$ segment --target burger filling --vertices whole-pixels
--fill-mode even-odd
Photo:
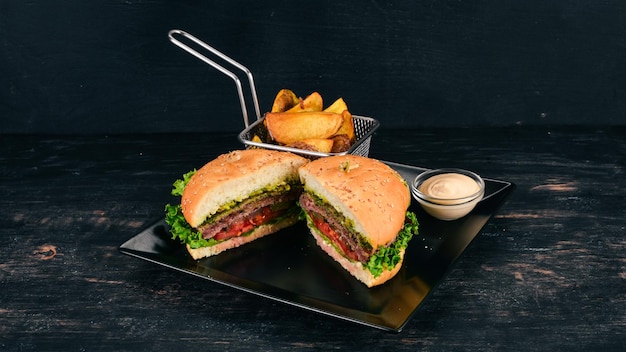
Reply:
[[[361,235],[355,231],[351,223],[331,206],[322,199],[305,191],[300,197],[299,201],[300,205],[306,212],[309,218],[317,230],[321,232],[344,256],[351,260],[366,263],[373,253],[372,245]]]
[[[418,234],[419,224],[414,213],[407,211],[403,228],[397,235],[395,240],[386,246],[382,246],[374,250],[369,242],[355,230],[351,222],[346,219],[329,204],[321,198],[305,191],[300,197],[299,202],[301,207],[304,211],[308,224],[316,231],[330,242],[337,251],[350,260],[361,263],[375,277],[380,276],[384,271],[393,269],[402,259],[402,254],[406,249],[413,236]]]
[[[177,238],[192,248],[208,247],[234,237],[248,235],[258,226],[279,222],[283,219],[297,215],[300,211],[296,203],[299,196],[302,191],[302,187],[297,180],[268,187],[258,191],[250,197],[239,202],[234,201],[225,205],[215,214],[209,217],[198,228],[194,228],[186,222],[180,204],[167,204],[165,208],[166,214],[165,219],[170,228],[173,240]],[[177,196],[182,196],[184,189],[196,170],[184,174],[182,179],[175,180],[171,194]]]
[[[202,234],[202,238],[207,240],[212,238],[219,241],[238,236],[246,233],[261,225],[269,223],[279,218],[287,213],[297,211],[296,202],[301,192],[301,187],[295,187],[291,186],[287,191],[276,190],[251,197],[234,206],[207,219],[208,220],[197,228]]]

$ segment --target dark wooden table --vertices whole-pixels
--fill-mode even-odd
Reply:
[[[462,129],[381,130],[372,138],[371,157],[425,167],[463,167],[487,177],[511,181],[517,185],[516,191],[472,243],[444,280],[400,333],[390,333],[347,322],[269,300],[121,254],[117,246],[162,217],[164,204],[170,201],[171,182],[185,172],[230,149],[241,148],[234,135],[189,134],[90,136],[0,136],[0,351],[62,351],[127,350],[176,351],[213,350],[427,350],[620,351],[626,347],[626,128],[517,127],[506,128]]]

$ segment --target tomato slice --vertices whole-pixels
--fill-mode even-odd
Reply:
[[[316,228],[321,232],[338,247],[343,251],[344,255],[350,259],[356,261],[358,261],[357,255],[348,244],[343,241],[339,240],[339,234],[324,220],[322,216],[316,213],[312,213],[311,217]]]
[[[284,208],[273,210],[273,206],[269,205],[258,210],[252,213],[250,217],[225,229],[213,237],[214,239],[219,241],[239,236],[250,231],[256,227],[272,221],[286,212],[288,208]]]

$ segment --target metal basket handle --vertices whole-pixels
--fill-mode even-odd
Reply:
[[[221,52],[200,40],[194,36],[182,30],[176,29],[168,31],[168,37],[171,42],[202,61],[210,65],[227,76],[234,80],[238,93],[244,121],[246,129],[249,125],[248,111],[241,81],[236,74],[209,58],[175,38],[175,35],[179,35],[189,40],[238,69],[244,72],[247,77],[255,109],[257,121],[261,117],[260,112],[257,94],[252,73],[249,69]]]

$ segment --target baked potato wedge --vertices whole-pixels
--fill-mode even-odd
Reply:
[[[342,124],[338,131],[334,135],[339,135],[343,134],[347,136],[349,139],[350,143],[354,143],[355,139],[355,135],[354,122],[352,116],[352,114],[347,110],[345,110],[341,113],[343,118]]]
[[[348,110],[347,104],[346,104],[344,100],[341,97],[336,100],[329,106],[325,109],[323,110],[326,112],[341,113],[346,110]]]
[[[308,96],[304,99],[299,99],[298,103],[286,111],[289,112],[295,112],[318,111],[322,111],[323,107],[323,99],[321,95],[317,92],[313,92]]]
[[[301,101],[294,92],[289,89],[281,89],[277,94],[273,102],[271,112],[283,112],[297,105]]]
[[[279,113],[267,113],[265,116],[265,124],[272,138],[280,144],[287,145],[307,139],[327,139],[335,134],[342,125],[344,121],[344,117],[340,114],[318,111],[305,111],[296,113],[285,112]]]
[[[325,153],[329,153],[332,151],[334,142],[332,139],[312,138],[307,139],[303,139],[295,144],[303,144],[311,147],[310,149],[320,152]]]

